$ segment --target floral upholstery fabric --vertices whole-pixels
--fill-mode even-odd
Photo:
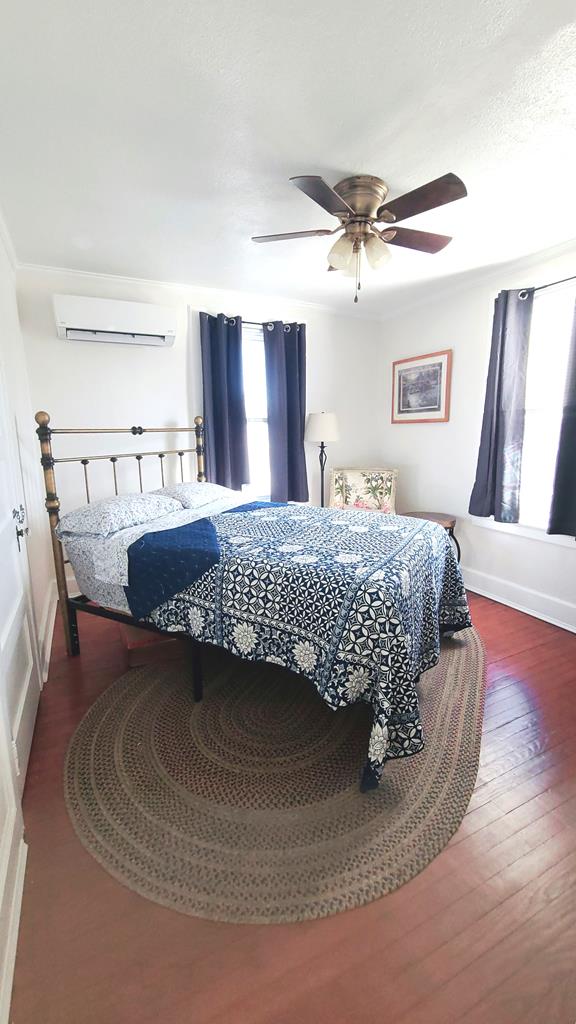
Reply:
[[[365,510],[376,510],[387,513],[395,514],[395,499],[397,470],[375,468],[373,469],[336,469],[331,472],[330,506],[334,508],[353,508]]]

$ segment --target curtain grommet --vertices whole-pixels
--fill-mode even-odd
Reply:
[[[291,329],[291,325],[284,325],[284,332],[289,333]]]
[[[525,301],[529,296],[529,291],[525,289],[524,289],[520,291],[519,290],[518,297],[520,301]]]
[[[273,323],[268,323],[264,326],[266,326],[267,330],[271,331],[275,328],[274,327]]]

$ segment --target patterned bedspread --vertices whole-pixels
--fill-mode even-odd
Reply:
[[[374,714],[362,787],[378,784],[386,760],[415,754],[424,746],[416,686],[419,674],[438,663],[441,632],[461,630],[471,625],[461,574],[445,530],[427,521],[370,512],[314,508],[308,506],[253,503],[163,533],[150,533],[129,547],[129,585],[125,592],[134,616],[149,619],[164,630],[186,632],[199,640],[219,645],[242,657],[282,665],[309,678],[333,710],[361,700],[370,704]]]

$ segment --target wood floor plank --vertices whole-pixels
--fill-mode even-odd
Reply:
[[[323,1018],[317,1016],[336,988],[339,994],[339,1016],[333,1019],[342,1021],[369,1018],[370,1007],[380,998],[383,990],[386,994],[386,1019],[412,1021],[422,992],[430,988],[432,973],[426,960],[419,961],[409,970],[398,973],[403,961],[398,951],[404,949],[405,956],[409,956],[409,940],[382,948],[373,934],[351,950],[344,965],[337,951],[329,962],[325,962],[319,953],[304,965],[305,977],[299,980],[302,966],[287,968],[284,974],[275,974],[269,981],[270,991],[258,991],[248,1000],[243,992],[241,1005],[237,1002],[238,994],[229,1002],[224,993],[218,1003],[220,1019],[245,1020],[255,1024],[264,1020],[311,1022]],[[573,852],[568,863],[559,863],[553,880],[550,871],[536,878],[532,886],[518,894],[514,908],[509,906],[505,915],[499,907],[499,916],[503,926],[513,932],[517,919],[535,917],[542,908],[548,908],[552,892],[559,898],[574,885],[574,865],[576,856]],[[480,915],[474,926],[445,944],[450,955],[442,958],[442,965],[455,971],[467,958],[476,959],[482,940],[486,946],[509,933],[498,927],[496,911],[488,921],[488,915]],[[362,992],[354,988],[354,977],[362,976]],[[260,1013],[262,1005],[271,1009],[274,1015],[269,1018]],[[418,960],[417,950],[415,945],[413,959]],[[474,946],[474,931],[479,935]]]
[[[499,941],[488,934],[483,940],[490,947],[479,956],[475,956],[469,964],[432,995],[426,995],[408,1012],[396,1017],[398,1024],[429,1024],[429,1020],[442,1020],[444,1024],[459,1024],[465,1011],[470,1011],[499,985],[506,983],[508,988],[510,979],[530,959],[535,964],[543,959],[548,948],[562,948],[571,943],[576,932],[576,880],[573,876],[571,888],[556,899],[546,901],[546,905],[537,914],[531,915],[529,906],[525,908],[527,919],[512,932],[507,931]],[[460,961],[468,958],[484,945],[481,936],[476,945],[464,950],[462,946],[452,952],[460,955]],[[437,970],[438,960],[431,969]],[[453,962],[448,969],[453,972]],[[429,983],[433,983],[429,975]]]
[[[56,632],[49,679],[41,700],[24,800],[25,823],[29,850],[11,1024],[234,1024],[352,1024],[377,1017],[414,1024],[576,1024],[576,983],[568,972],[576,942],[576,635],[471,594],[472,617],[484,640],[488,660],[486,717],[477,785],[463,823],[447,847],[422,873],[391,895],[348,913],[299,925],[235,926],[189,918],[151,903],[115,882],[80,846],[67,817],[62,794],[62,765],[68,741],[89,705],[127,666],[116,624],[84,616],[81,624],[82,658],[67,659],[59,626]]]
[[[497,986],[470,1011],[460,1019],[460,1024],[545,1024],[551,1020],[558,1024],[574,1024],[576,1008],[576,980],[575,973],[576,927],[561,932],[552,944],[538,953],[503,983]]]

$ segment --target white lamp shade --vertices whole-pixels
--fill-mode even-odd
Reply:
[[[340,272],[343,276],[351,278],[355,278],[358,264],[358,258],[359,254],[353,252],[350,258],[348,263],[342,268],[340,268]]]
[[[365,242],[365,250],[368,261],[372,269],[377,269],[391,258],[391,254],[389,248],[381,238],[375,235],[370,235]]]
[[[333,245],[328,254],[328,264],[339,270],[344,269],[348,264],[351,258],[353,252],[354,242],[351,236],[344,234]]]
[[[305,440],[308,442],[331,442],[339,440],[339,432],[336,414],[332,413],[321,412],[308,414],[305,432]]]

